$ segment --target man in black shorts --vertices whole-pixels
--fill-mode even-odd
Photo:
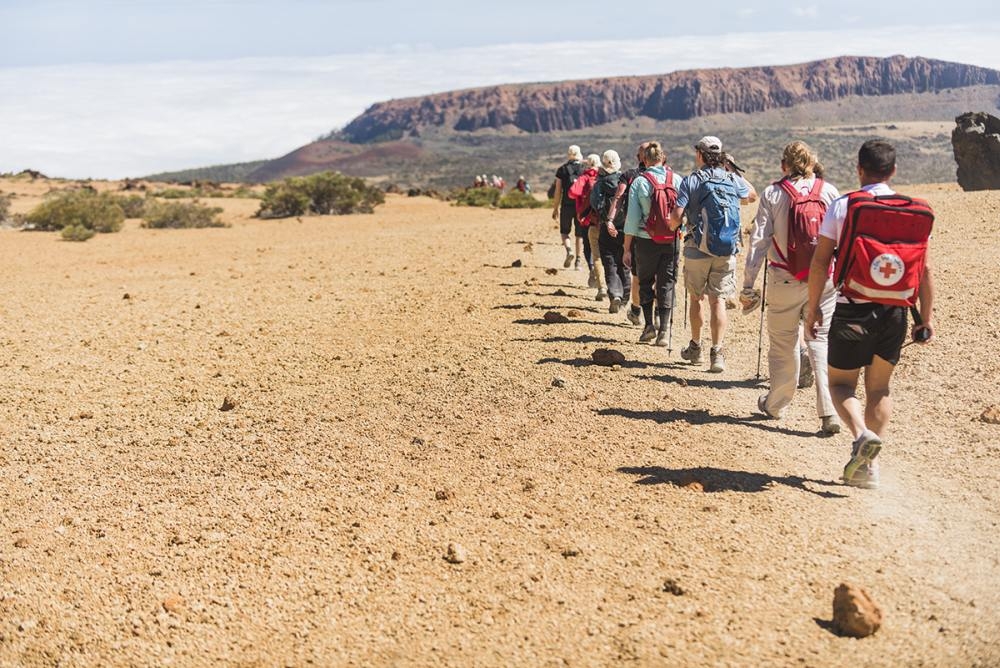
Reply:
[[[891,377],[907,333],[907,310],[905,306],[893,306],[839,295],[829,331],[828,357],[830,394],[837,412],[853,434],[851,458],[844,470],[843,479],[847,485],[869,488],[877,488],[879,480],[878,454],[886,436],[892,408],[889,386]],[[823,290],[830,274],[830,267],[849,212],[848,197],[844,195],[829,206],[822,223],[817,247],[810,267],[806,330],[815,337],[817,326],[823,318],[819,305]],[[896,152],[890,143],[880,140],[869,140],[859,150],[857,168],[862,191],[878,196],[895,194],[887,183],[896,173]],[[925,343],[933,337],[932,318],[934,291],[929,262],[920,280],[917,296],[921,323],[913,326],[911,334],[915,342]],[[865,406],[855,395],[862,367],[865,373]]]
[[[568,150],[567,161],[556,170],[555,177],[554,207],[551,218],[560,222],[560,232],[565,252],[564,268],[569,268],[573,262],[574,256],[570,241],[570,235],[575,229],[576,243],[576,267],[580,269],[580,261],[581,249],[587,230],[581,227],[577,219],[574,199],[569,196],[570,187],[584,170],[582,151],[579,146],[571,145]]]

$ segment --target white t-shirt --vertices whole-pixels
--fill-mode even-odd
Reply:
[[[830,239],[839,244],[847,214],[848,196],[846,195],[834,201],[828,208],[820,227],[820,236]],[[891,195],[896,193],[885,182],[863,186],[859,189],[875,196]],[[838,294],[838,303],[870,303],[867,301],[856,297],[850,300]]]

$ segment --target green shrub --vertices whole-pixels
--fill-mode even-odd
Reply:
[[[541,208],[548,206],[546,202],[537,199],[529,194],[514,190],[500,198],[497,206],[502,209],[526,208],[530,209]]]
[[[497,206],[502,194],[500,190],[495,188],[467,188],[454,193],[454,200],[456,205],[463,206],[488,207],[493,206]]]
[[[109,193],[99,193],[87,189],[56,192],[26,215],[26,222],[35,229],[47,231],[55,231],[70,227],[80,227],[100,233],[118,232],[121,228],[126,215],[115,196]]]
[[[117,201],[127,219],[142,218],[144,215],[146,204],[146,199],[139,195],[132,195],[126,196],[118,195]]]
[[[226,227],[225,223],[218,219],[218,215],[222,213],[223,209],[219,207],[209,207],[196,202],[161,202],[151,199],[146,205],[146,210],[142,227],[156,229],[182,229],[216,227]]]
[[[96,234],[94,230],[78,225],[70,225],[62,228],[61,234],[62,240],[81,242],[86,241]]]
[[[280,182],[268,185],[256,216],[263,218],[280,218],[310,214],[325,215],[342,215],[354,213],[372,213],[377,205],[384,203],[384,193],[377,188],[367,185],[362,178],[351,177],[335,172],[325,172],[303,177],[291,177]]]

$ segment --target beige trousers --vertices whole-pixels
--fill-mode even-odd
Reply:
[[[588,228],[588,238],[589,242],[598,284],[598,290],[606,290],[606,283],[603,265],[601,259],[599,243],[600,233],[599,223],[592,223]]]
[[[768,362],[770,377],[770,386],[765,405],[766,410],[773,415],[780,415],[781,411],[791,403],[797,388],[800,368],[799,334],[805,315],[808,298],[808,285],[788,276],[788,281],[777,278],[768,286],[766,300],[769,343]],[[814,370],[817,413],[819,417],[837,415],[830,396],[828,382],[827,351],[829,327],[836,304],[836,294],[832,282],[828,280],[819,304],[823,315],[823,324],[814,340],[806,336],[808,358]],[[778,274],[773,268],[768,270]]]

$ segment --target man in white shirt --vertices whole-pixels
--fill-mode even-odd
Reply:
[[[839,296],[830,327],[828,353],[830,392],[835,408],[854,436],[851,456],[842,476],[845,484],[874,489],[879,483],[878,455],[887,432],[892,408],[889,386],[891,377],[907,332],[907,312],[904,306],[892,306]],[[810,268],[806,328],[815,335],[825,319],[820,304],[834,254],[839,243],[848,211],[848,197],[842,197],[831,204],[821,225],[819,242]],[[869,140],[859,149],[857,170],[862,190],[874,196],[895,194],[887,183],[896,173],[896,153],[891,144],[882,140]],[[926,263],[918,290],[919,314],[922,322],[913,326],[911,332],[914,342],[925,343],[933,338],[932,318],[934,291],[930,265]],[[855,395],[862,367],[865,373],[865,406]]]

